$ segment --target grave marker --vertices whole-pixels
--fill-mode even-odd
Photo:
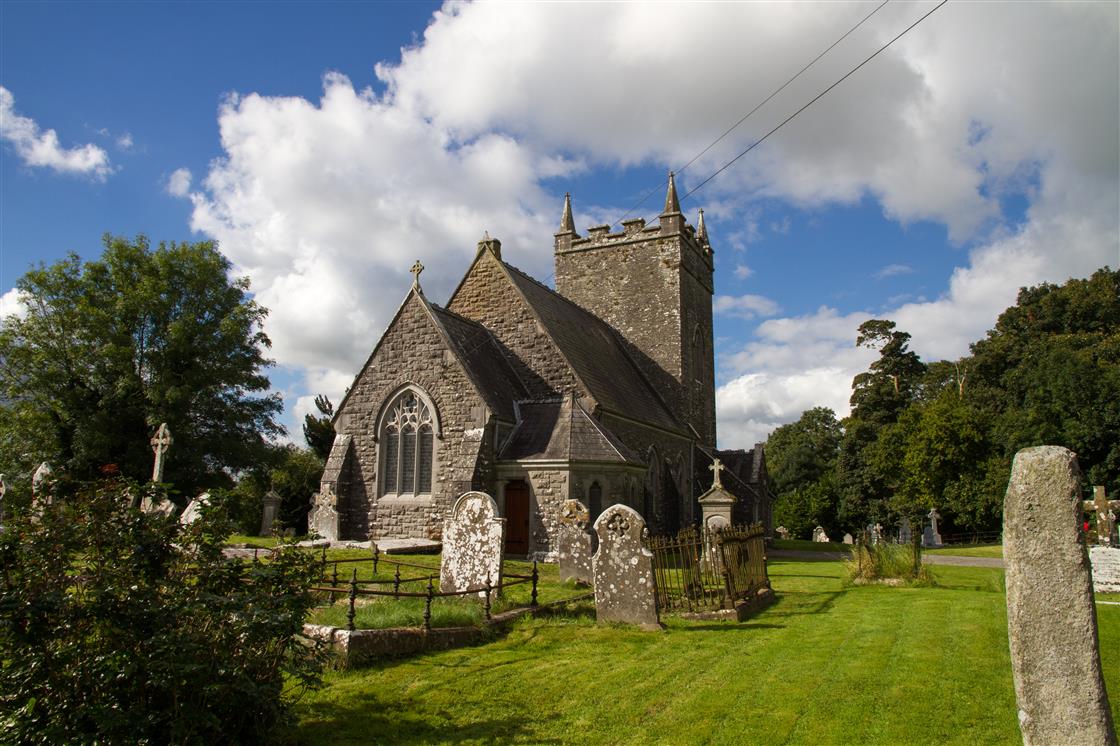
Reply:
[[[201,515],[201,509],[210,505],[210,492],[203,492],[195,498],[191,500],[179,518],[179,525],[188,526],[194,523]]]
[[[501,583],[506,519],[498,517],[498,508],[492,496],[482,492],[472,491],[459,496],[445,524],[443,535],[443,547],[440,571],[440,592],[466,591],[480,589],[479,595],[484,596],[487,583],[499,588]]]
[[[559,573],[561,581],[571,580],[590,585],[593,578],[591,565],[592,549],[591,535],[588,531],[589,515],[588,509],[579,500],[569,499],[562,504],[560,515],[559,546]]]
[[[828,543],[830,540],[826,533],[824,528],[818,525],[814,530],[812,540],[813,542],[822,543]]]
[[[660,629],[652,565],[653,554],[642,545],[645,523],[640,514],[628,506],[617,504],[611,506],[596,519],[593,527],[599,542],[598,550],[592,559],[597,618],[601,622],[621,622],[638,625],[644,629]]]
[[[279,510],[283,499],[271,489],[262,497],[262,520],[260,532],[260,536],[265,537],[273,536],[273,526],[279,516]]]
[[[173,439],[165,421],[160,426],[156,434],[151,440],[154,456],[153,471],[151,481],[158,483],[163,481],[166,454],[173,442]]]
[[[339,529],[340,521],[337,509],[337,496],[334,491],[332,483],[326,483],[320,491],[313,496],[313,506],[308,518],[308,525],[309,531],[332,542],[337,542],[339,538]]]
[[[853,536],[849,533],[845,533],[843,537],[843,543],[846,545],[853,545],[854,541]]]
[[[923,528],[922,545],[925,547],[936,547],[941,546],[942,540],[938,530],[937,521],[941,516],[934,507],[926,517],[930,518],[931,524]]]
[[[1004,505],[1004,556],[1006,576],[1009,641],[1021,732],[1025,746],[1060,743],[1116,744],[1116,739],[1101,670],[1095,608],[1087,555],[1080,534],[1080,474],[1075,454],[1057,445],[1022,449],[1015,457]]]
[[[39,508],[50,506],[53,502],[53,490],[54,482],[53,471],[49,464],[43,461],[34,473],[32,477],[32,506]]]
[[[775,532],[779,539],[785,540],[789,539],[790,535],[789,531],[786,527],[782,526],[778,526]]]

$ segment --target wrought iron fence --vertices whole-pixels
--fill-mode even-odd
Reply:
[[[734,607],[736,602],[746,598],[761,588],[769,586],[764,550],[765,528],[760,522],[749,526],[732,526],[713,531],[688,528],[671,537],[651,537],[647,543],[653,555],[654,577],[659,608],[666,611],[676,610],[690,612]]]

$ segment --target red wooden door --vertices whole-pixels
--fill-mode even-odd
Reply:
[[[522,555],[527,555],[529,551],[529,530],[530,518],[528,485],[523,481],[516,481],[507,483],[505,490],[506,542],[505,550],[507,554]]]

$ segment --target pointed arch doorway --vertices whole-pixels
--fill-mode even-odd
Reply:
[[[507,483],[504,492],[506,527],[505,553],[513,555],[528,555],[529,551],[530,525],[530,497],[528,484],[523,480],[515,480]]]

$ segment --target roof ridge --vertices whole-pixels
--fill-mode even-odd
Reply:
[[[573,398],[573,417],[575,410],[578,410],[584,417],[615,452],[625,461],[630,461],[629,457],[621,451],[615,441],[607,432],[603,426],[594,419],[583,407],[578,400]]]

